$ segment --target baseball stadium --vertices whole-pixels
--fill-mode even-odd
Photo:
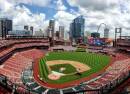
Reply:
[[[117,47],[115,48],[105,48],[102,50],[83,48],[85,47],[81,47],[63,46],[65,45],[60,46],[50,47],[50,43],[48,38],[41,38],[37,37],[39,38],[27,38],[13,39],[0,40],[0,94],[14,94],[119,94],[126,91],[126,86],[128,87],[130,71],[130,62],[129,55],[127,51],[128,50],[120,49],[124,47],[127,48],[126,45],[119,43],[120,42],[128,41],[126,40],[118,41]]]

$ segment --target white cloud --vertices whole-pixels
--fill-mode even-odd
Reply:
[[[69,31],[70,24],[74,18],[76,18],[77,15],[76,14],[72,14],[68,12],[64,11],[58,11],[54,16],[54,17],[56,21],[56,30],[60,29],[58,28],[60,24],[61,25],[65,27],[65,32],[66,30],[65,34],[65,38],[68,39],[69,37],[68,33]]]
[[[118,5],[119,0],[67,0],[70,5],[73,6],[83,7],[84,8],[94,10],[104,10],[110,7],[112,7],[110,8],[114,7]]]
[[[54,17],[56,20],[56,22],[57,20],[59,24],[65,26],[67,30],[69,30],[69,26],[72,21],[76,16],[77,15],[74,15],[68,12],[64,11],[58,11],[54,16]]]
[[[42,7],[46,6],[50,4],[51,0],[7,0],[8,2],[16,4],[22,3],[30,5],[34,5]]]
[[[26,25],[33,26],[34,28],[34,30],[39,30],[41,27],[42,29],[45,28],[44,25],[45,17],[46,15],[44,13],[34,14],[26,7],[24,5],[22,6],[17,5],[12,1],[13,2],[6,0],[0,0],[0,7],[1,5],[0,10],[0,17],[5,17],[9,18],[13,20],[13,25],[14,29],[23,29],[23,26]],[[25,1],[27,0],[23,0],[23,2]],[[10,6],[7,6],[8,5]]]
[[[58,12],[59,11],[63,11],[67,9],[64,5],[62,0],[59,0],[56,2],[57,6],[56,4],[57,7]]]
[[[0,10],[4,12],[8,11],[9,9],[10,11],[10,7],[11,9],[14,5],[5,0],[0,0]]]
[[[78,14],[84,15],[86,20],[86,31],[93,31],[91,32],[97,31],[97,29],[100,23],[106,23],[110,29],[111,33],[110,31],[111,37],[114,37],[114,28],[117,27],[122,27],[123,29],[123,34],[129,35],[128,34],[128,30],[130,33],[129,28],[130,30],[130,16],[129,18],[130,12],[130,1],[128,0],[68,0],[68,3],[72,6],[78,7],[79,11],[78,10]],[[101,27],[101,32],[100,32],[103,36],[103,30],[104,26]]]

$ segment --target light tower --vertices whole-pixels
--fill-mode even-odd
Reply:
[[[116,48],[117,40],[117,34],[120,34],[119,37],[121,39],[122,28],[115,28],[115,45],[114,45]]]

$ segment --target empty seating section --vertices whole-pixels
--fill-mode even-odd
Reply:
[[[25,40],[27,39],[23,39],[21,40],[0,40],[0,57],[1,57],[14,50],[17,48],[24,48],[36,46],[48,46],[49,44],[48,39],[35,39],[37,40],[31,39],[29,39]],[[1,49],[2,48],[4,49]]]
[[[20,39],[18,40],[0,40],[0,48],[6,46],[13,44],[27,43],[30,42],[34,43],[37,42],[41,42],[45,43],[48,42],[48,39]]]
[[[16,83],[22,85],[23,85],[23,82],[25,82],[24,85],[28,86],[31,90],[37,92],[38,94],[47,92],[47,94],[60,94],[64,93],[77,91],[84,90],[90,90],[106,88],[114,87],[115,86],[117,82],[121,82],[123,78],[128,76],[130,68],[130,59],[128,59],[125,55],[121,54],[116,54],[115,61],[112,65],[108,67],[102,76],[97,79],[93,80],[88,83],[85,82],[81,85],[66,89],[48,89],[43,87],[36,83],[33,79],[33,75],[32,71],[26,71],[28,68],[32,66],[34,60],[43,56],[43,52],[39,50],[35,49],[31,49],[33,50],[30,50],[19,52],[16,53],[7,60],[1,65],[0,66],[0,74],[6,75],[8,79],[14,83]],[[10,45],[12,46],[8,48],[8,47],[3,50],[0,49],[0,57],[1,57],[9,53],[17,48],[23,48],[37,46],[48,45],[47,40],[43,40],[39,39],[40,40],[27,39],[29,40],[0,40],[0,48],[5,47]],[[18,87],[17,90],[23,94],[25,90],[24,88]],[[85,94],[96,94],[99,92],[97,91],[88,92]],[[24,75],[24,80],[22,77],[23,73]],[[1,92],[1,88],[0,86],[0,90]],[[2,93],[5,94],[7,93]]]
[[[22,83],[21,76],[22,71],[28,68],[29,67],[31,67],[34,59],[41,57],[43,54],[40,50],[34,49],[30,50],[29,50],[22,52],[15,53],[12,57],[5,61],[3,65],[0,66],[0,74],[2,74],[8,77],[8,79],[15,83],[21,84]]]
[[[111,86],[112,87],[116,85],[118,80],[118,82],[121,81],[123,79],[125,78],[123,77],[127,77],[129,73],[130,59],[127,59],[123,60],[114,62],[111,66],[106,69],[106,71],[103,76],[102,76],[98,79],[91,82],[85,85],[91,89],[97,89],[106,88],[106,89],[110,87]],[[85,94],[90,94],[88,93],[87,93]]]
[[[24,52],[19,53],[22,55],[27,58],[34,59],[39,58],[43,56],[43,52],[42,52],[38,50],[33,49],[33,50],[28,51],[28,53],[23,51]],[[39,57],[38,58],[38,56],[39,56]]]

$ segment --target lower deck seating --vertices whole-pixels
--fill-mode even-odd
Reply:
[[[10,58],[6,61],[5,61],[3,65],[1,65],[0,70],[0,74],[2,74],[8,77],[8,79],[12,81],[14,83],[22,84],[20,83],[22,83],[21,78],[22,71],[29,67],[31,67],[34,59],[41,57],[43,54],[40,50],[34,49],[25,51],[17,53],[16,53]]]

